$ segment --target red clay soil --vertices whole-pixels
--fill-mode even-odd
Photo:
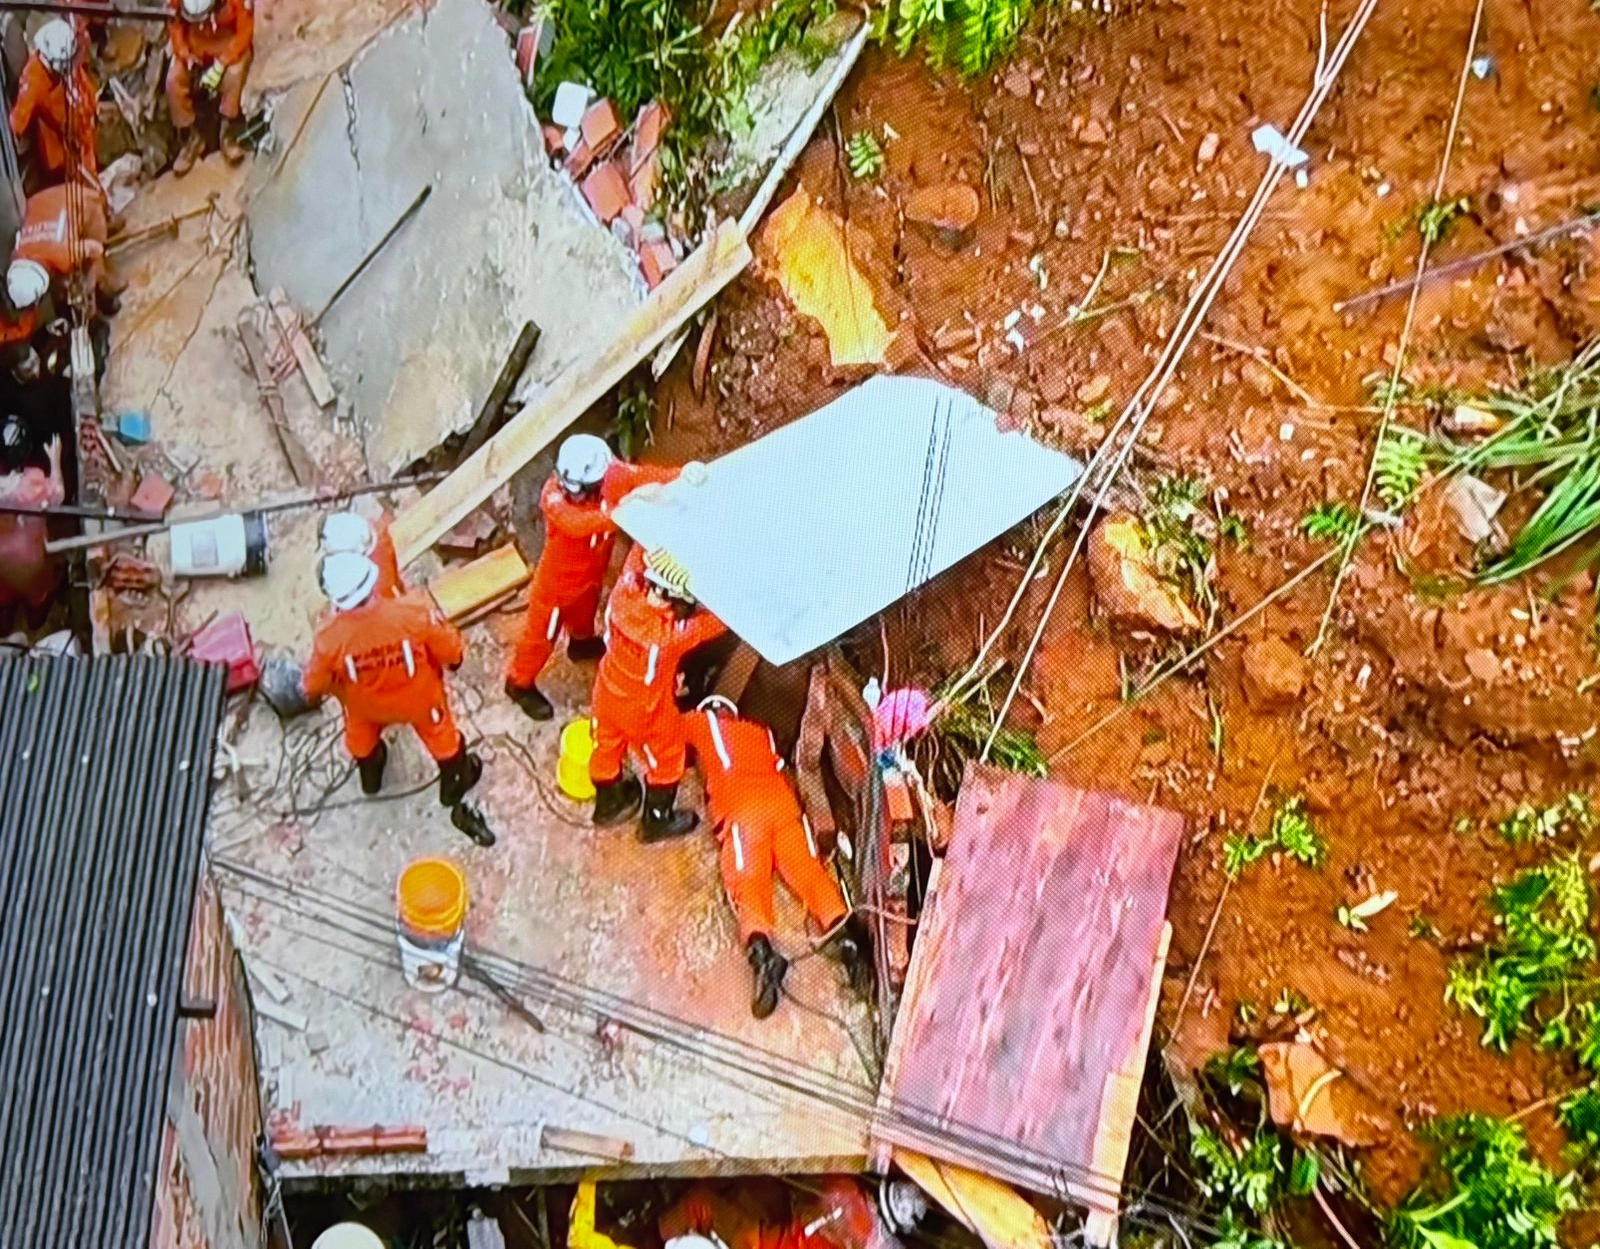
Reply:
[[[1522,585],[1463,597],[1437,591],[1453,560],[1448,523],[1423,506],[1397,537],[1369,540],[1342,590],[1328,643],[1310,663],[1306,692],[1282,712],[1247,706],[1241,674],[1246,643],[1276,637],[1300,652],[1316,637],[1332,578],[1321,572],[1214,650],[1195,675],[1169,684],[1055,763],[1061,777],[1181,809],[1193,828],[1173,885],[1174,944],[1160,1022],[1168,1031],[1222,886],[1222,836],[1249,824],[1263,788],[1304,793],[1331,853],[1323,871],[1264,861],[1234,886],[1181,1028],[1185,1053],[1221,1047],[1239,1002],[1265,1009],[1288,988],[1315,1007],[1314,1032],[1396,1126],[1465,1109],[1507,1115],[1566,1087],[1569,1077],[1522,1046],[1506,1058],[1480,1048],[1474,1023],[1442,1002],[1448,953],[1407,930],[1423,916],[1450,942],[1488,929],[1480,897],[1519,860],[1488,832],[1452,833],[1458,815],[1488,822],[1517,804],[1593,787],[1595,696],[1578,683],[1600,667],[1588,630],[1595,606],[1587,579],[1548,603]],[[838,102],[838,134],[870,129],[882,138],[888,167],[878,182],[853,182],[842,172],[829,120],[804,154],[795,178],[850,223],[852,248],[890,321],[909,316],[930,368],[1069,445],[1094,429],[1082,416],[1103,394],[1116,412],[1144,378],[1196,280],[1227,235],[1265,167],[1248,136],[1264,120],[1286,129],[1309,92],[1322,0],[1172,0],[1132,5],[1106,24],[1038,28],[1007,68],[969,87],[871,50]],[[1213,335],[1266,352],[1299,393],[1235,349],[1197,341],[1145,435],[1159,464],[1210,479],[1249,523],[1248,549],[1222,548],[1217,585],[1224,621],[1251,607],[1322,550],[1298,536],[1299,517],[1322,498],[1358,499],[1376,421],[1361,380],[1392,361],[1405,301],[1344,320],[1332,301],[1412,272],[1419,236],[1385,229],[1430,200],[1474,6],[1471,0],[1383,2],[1308,137],[1310,185],[1280,187],[1206,324]],[[1600,23],[1588,0],[1489,5],[1480,50],[1494,58],[1494,76],[1470,80],[1447,194],[1473,196],[1474,211],[1435,252],[1435,264],[1561,219],[1600,194],[1594,58]],[[687,352],[662,385],[657,451],[671,457],[713,455],[822,405],[855,378],[830,376],[819,329],[794,317],[761,273],[748,274],[722,301],[705,398],[692,394]],[[1434,285],[1419,305],[1411,377],[1453,384],[1505,377],[1515,352],[1562,360],[1600,324],[1586,241],[1548,247],[1537,263],[1487,265],[1472,281]],[[1120,655],[1144,664],[1149,648],[1093,619],[1079,574],[1048,629],[1020,715],[1054,751],[1118,702]],[[933,679],[964,666],[1005,605],[1029,547],[999,544],[890,613],[887,634],[894,679]],[[903,224],[900,208],[910,190],[950,179],[980,188],[983,206],[973,243],[957,252]],[[1393,1201],[1416,1179],[1419,1154],[1399,1126],[1365,1157],[1376,1193]],[[1099,307],[1154,291],[1137,306],[1053,332],[1110,253]],[[1394,889],[1400,900],[1360,936],[1335,924],[1335,907]],[[1019,654],[1063,554],[1058,550],[1003,648]],[[1561,1137],[1545,1109],[1526,1122],[1553,1162]],[[1222,758],[1212,754],[1208,694],[1226,725]],[[1006,314],[1022,309],[1022,353],[1003,341]],[[1327,16],[1331,43],[1355,6],[1335,0]]]

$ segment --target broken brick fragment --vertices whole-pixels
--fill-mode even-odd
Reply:
[[[653,101],[642,107],[635,121],[630,172],[636,172],[659,148],[662,135],[671,116],[663,104]]]
[[[560,157],[565,150],[565,132],[561,127],[546,123],[541,126],[546,152],[553,157]]]
[[[608,161],[595,168],[582,182],[582,191],[591,208],[602,222],[608,224],[618,216],[631,201],[627,181],[616,163]]]
[[[632,197],[646,212],[654,205],[660,181],[660,154],[658,150],[650,153],[643,161],[636,164],[629,178]]]
[[[568,154],[564,166],[567,173],[575,180],[582,181],[595,159],[596,154],[581,137]]]
[[[144,515],[156,518],[163,517],[174,498],[174,488],[158,474],[144,474],[129,502],[132,508]]]
[[[583,115],[580,126],[584,142],[596,153],[604,152],[621,134],[621,124],[615,109],[610,100],[602,98],[590,106]]]
[[[649,288],[654,290],[677,265],[678,261],[668,243],[659,241],[647,243],[640,249],[640,267]]]

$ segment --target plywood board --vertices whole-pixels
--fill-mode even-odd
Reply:
[[[1039,1212],[1011,1187],[979,1172],[937,1161],[914,1151],[898,1149],[893,1151],[893,1161],[954,1218],[982,1239],[987,1249],[1052,1249],[1053,1241],[1049,1226]]]
[[[961,789],[948,856],[924,916],[896,1023],[874,1127],[874,1139],[970,1168],[1033,1191],[1061,1195],[1089,1207],[1114,1207],[1121,1175],[1110,1175],[1116,1123],[1102,1124],[1108,1104],[1117,1118],[1127,1090],[1107,1099],[1108,1080],[1143,1068],[1153,969],[1161,946],[1169,884],[1184,826],[1180,814],[1017,774],[972,766]]]

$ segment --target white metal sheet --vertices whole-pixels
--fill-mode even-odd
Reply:
[[[712,462],[698,486],[681,479],[653,497],[628,499],[616,510],[619,527],[648,548],[665,547],[688,569],[697,596],[767,661],[782,665],[828,643],[1014,526],[1073,485],[1083,470],[1076,461],[1017,432],[1001,433],[994,414],[962,391],[925,379],[875,377],[804,418]]]

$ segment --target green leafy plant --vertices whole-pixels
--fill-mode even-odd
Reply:
[[[1270,839],[1251,837],[1246,833],[1226,836],[1223,845],[1223,866],[1225,874],[1231,878],[1237,878],[1245,869],[1266,856],[1274,848]]]
[[[898,56],[908,56],[920,43],[933,67],[954,66],[965,78],[984,73],[1011,53],[1022,33],[1040,7],[1068,9],[1063,0],[893,0],[885,12],[883,31],[892,41]],[[1071,13],[1093,17],[1106,17],[1114,9],[1110,0],[1093,0],[1069,8]]]
[[[1461,197],[1453,200],[1432,202],[1426,205],[1418,212],[1416,220],[1418,232],[1424,241],[1431,247],[1443,241],[1458,220],[1473,211],[1470,198]]]
[[[1591,1163],[1600,1155],[1600,1083],[1592,1083],[1565,1096],[1558,1104],[1558,1119],[1569,1139],[1573,1156]]]
[[[1228,523],[1233,514],[1214,502],[1209,485],[1197,478],[1167,474],[1157,480],[1151,489],[1141,519],[1149,547],[1152,565],[1160,576],[1171,584],[1210,626],[1220,608],[1214,585],[1216,570],[1216,540],[1239,528]]]
[[[857,131],[850,136],[845,145],[846,161],[852,177],[861,180],[871,180],[880,176],[885,166],[884,152],[876,136],[867,131]]]
[[[1523,872],[1493,892],[1489,901],[1500,935],[1479,952],[1455,960],[1449,971],[1445,998],[1484,1020],[1483,1045],[1506,1052],[1517,1037],[1535,1033],[1540,1045],[1552,1049],[1586,1042],[1595,1030],[1596,1015],[1590,965],[1596,956],[1596,943],[1589,930],[1593,896],[1585,867],[1575,854]]]
[[[1422,1135],[1435,1147],[1436,1157],[1424,1180],[1392,1217],[1388,1229],[1391,1243],[1401,1249],[1557,1249],[1561,1218],[1578,1205],[1574,1176],[1558,1177],[1531,1156],[1522,1128],[1514,1122],[1470,1114],[1435,1121]]]
[[[1252,1048],[1242,1046],[1212,1055],[1205,1065],[1205,1073],[1219,1084],[1227,1087],[1230,1093],[1237,1094],[1252,1080],[1259,1081],[1261,1073],[1261,1064],[1257,1052]]]
[[[1569,793],[1558,803],[1545,807],[1523,804],[1511,814],[1497,823],[1497,831],[1508,844],[1521,845],[1567,837],[1580,839],[1587,837],[1595,829],[1595,813],[1587,798],[1581,794]]]
[[[1269,836],[1287,856],[1309,867],[1320,868],[1326,856],[1326,844],[1317,832],[1305,808],[1305,800],[1296,795],[1282,803],[1275,812]]]
[[[952,692],[948,687],[936,693],[936,699],[944,708],[929,731],[917,740],[918,762],[940,796],[952,800],[960,786],[967,762],[978,758],[995,727],[995,711],[989,687],[1001,669],[997,666],[986,679],[969,684],[964,690]],[[1047,775],[1048,765],[1033,733],[1010,726],[1001,726],[990,747],[988,761],[1004,769],[1040,777]]]
[[[1339,501],[1325,500],[1308,511],[1301,519],[1300,526],[1306,537],[1317,541],[1340,542],[1347,541],[1355,535],[1359,526],[1359,518],[1354,509],[1347,504]]]
[[[1309,1195],[1319,1180],[1320,1166],[1314,1154],[1302,1153],[1266,1123],[1259,1126],[1255,1134],[1235,1144],[1218,1131],[1195,1123],[1190,1132],[1190,1155],[1198,1188],[1216,1208],[1216,1221],[1224,1236],[1216,1245],[1279,1246],[1284,1242],[1267,1229],[1274,1207],[1284,1199]]]
[[[616,412],[612,425],[612,435],[622,456],[628,459],[635,458],[653,439],[652,425],[654,414],[654,401],[650,393],[644,386],[637,384],[619,394]]]
[[[1374,481],[1378,495],[1390,509],[1399,510],[1408,503],[1420,484],[1427,466],[1427,442],[1423,435],[1405,426],[1389,425],[1376,451]]]

